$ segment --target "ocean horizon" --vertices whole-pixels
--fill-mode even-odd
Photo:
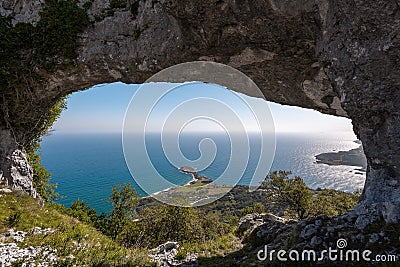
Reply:
[[[111,209],[111,205],[108,201],[113,186],[130,182],[142,197],[147,195],[138,185],[132,177],[127,166],[124,158],[121,133],[67,133],[55,132],[44,137],[41,146],[42,163],[52,175],[51,182],[59,184],[56,190],[62,197],[56,202],[69,207],[71,203],[79,199],[84,200],[99,212],[107,212]],[[308,186],[312,188],[328,188],[350,192],[364,187],[365,173],[360,174],[359,168],[355,166],[332,166],[316,163],[315,156],[321,153],[336,151],[346,151],[360,146],[355,141],[355,136],[351,133],[277,133],[275,157],[270,171],[279,170],[290,170],[294,175],[302,177]],[[223,172],[229,161],[230,144],[223,135],[205,132],[185,136],[180,140],[182,153],[189,159],[193,160],[199,157],[198,143],[205,136],[210,136],[216,144],[217,152],[215,159],[209,167],[198,173],[212,179],[219,176]],[[155,138],[147,147],[152,162],[156,170],[164,177],[176,184],[182,185],[186,184],[192,179],[190,175],[179,172],[178,168],[169,163]],[[240,185],[248,185],[258,161],[257,152],[258,142],[253,140],[250,145],[255,152],[251,154],[245,171],[242,177],[237,177]]]

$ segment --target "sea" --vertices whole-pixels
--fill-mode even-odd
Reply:
[[[58,185],[56,191],[61,197],[56,201],[68,207],[78,199],[85,200],[89,205],[100,213],[110,211],[111,205],[108,200],[113,186],[130,182],[142,197],[147,195],[134,180],[125,161],[123,150],[122,137],[121,133],[91,133],[83,134],[59,133],[55,132],[43,138],[40,152],[43,164],[51,174],[51,182]],[[359,172],[359,167],[351,166],[332,166],[316,163],[315,156],[321,153],[350,150],[360,146],[355,142],[356,136],[352,133],[321,133],[277,133],[275,155],[270,171],[279,170],[285,170],[292,171],[293,175],[302,177],[308,186],[312,188],[330,188],[350,192],[363,187],[365,180],[365,172]],[[155,137],[149,137],[147,150],[155,170],[174,184],[184,185],[193,178],[189,175],[182,173],[163,156],[162,146],[158,145]],[[211,165],[198,173],[212,179],[220,176],[229,162],[231,147],[228,139],[223,136],[210,134],[218,150]],[[189,135],[180,140],[180,147],[184,156],[194,161],[201,153],[198,148],[199,141],[203,139],[207,133]],[[255,156],[250,156],[247,167],[237,184],[248,185],[259,159]],[[258,141],[252,141],[251,145],[255,155],[260,154]],[[141,168],[139,162],[136,168]],[[155,138],[153,142],[150,138]]]

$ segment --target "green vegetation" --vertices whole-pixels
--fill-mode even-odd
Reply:
[[[264,204],[260,202],[258,202],[254,204],[254,205],[246,207],[241,210],[241,215],[244,216],[247,214],[256,213],[260,213],[258,214],[265,213],[267,212],[266,208]]]
[[[146,249],[127,249],[111,239],[107,237],[93,227],[65,214],[60,213],[54,205],[47,205],[43,208],[31,198],[27,196],[6,194],[0,197],[0,233],[4,233],[9,227],[13,227],[18,230],[25,231],[29,233],[23,242],[19,243],[19,247],[24,248],[31,246],[36,247],[50,247],[57,250],[60,258],[59,266],[64,266],[149,266],[150,264]],[[48,228],[55,229],[53,233],[34,235],[28,231],[35,227]]]
[[[129,221],[133,218],[136,212],[135,210],[138,202],[139,201],[137,195],[136,191],[132,188],[130,184],[112,188],[112,194],[110,198],[113,208],[111,211],[108,226],[109,235],[115,240],[124,229],[129,225]]]
[[[104,234],[128,248],[153,248],[168,241],[174,241],[184,245],[189,252],[198,252],[206,247],[210,247],[209,253],[216,253],[223,248],[229,248],[237,244],[227,241],[226,236],[232,237],[236,226],[237,225],[224,222],[217,214],[208,214],[199,209],[169,205],[160,203],[144,207],[138,211],[137,206],[139,202],[136,192],[129,183],[124,185],[113,187],[110,199],[113,207],[109,214],[105,214],[97,215],[95,211],[83,201],[79,200],[72,204],[71,208],[66,209],[59,205],[59,209],[64,213],[74,217],[95,227]]]
[[[57,186],[56,184],[51,184],[50,182],[51,174],[47,170],[41,163],[41,158],[39,152],[40,148],[41,136],[47,133],[50,128],[59,117],[61,113],[66,107],[65,98],[61,98],[49,111],[36,133],[33,139],[30,144],[25,147],[27,154],[27,158],[33,169],[33,184],[39,195],[47,202],[52,201],[59,196],[57,195],[54,190]]]
[[[140,199],[130,184],[114,186],[110,198],[112,209],[109,213],[99,214],[84,201],[79,199],[68,208],[59,204],[49,203],[42,208],[27,196],[4,195],[0,200],[0,234],[11,227],[25,231],[37,226],[43,228],[50,228],[56,230],[50,234],[40,235],[28,234],[24,242],[18,244],[23,247],[32,246],[47,246],[57,249],[61,258],[61,264],[67,266],[75,264],[82,266],[100,265],[105,266],[114,265],[141,266],[149,265],[147,255],[150,249],[171,240],[181,244],[176,257],[182,259],[189,253],[199,253],[200,263],[206,266],[213,266],[222,262],[231,262],[232,257],[223,258],[229,253],[233,255],[248,255],[241,249],[246,239],[237,233],[237,223],[240,217],[249,213],[262,213],[268,210],[285,211],[285,216],[299,219],[322,215],[337,215],[345,212],[353,206],[359,195],[329,190],[310,190],[300,177],[289,178],[290,172],[281,171],[269,173],[262,185],[264,189],[253,192],[242,186],[236,187],[229,193],[218,201],[202,207],[194,208],[167,205],[148,198]],[[185,204],[181,199],[174,199],[179,204]]]
[[[139,6],[140,5],[139,0],[130,1],[124,0],[111,0],[108,7],[101,9],[100,13],[94,15],[94,19],[97,23],[103,20],[107,17],[113,16],[116,9],[122,9],[129,10],[131,13],[133,19],[137,19],[136,18],[138,14]],[[85,3],[84,8],[86,9],[90,7],[92,5]]]
[[[78,7],[75,0],[47,0],[45,8],[40,13],[40,19],[35,26],[29,23],[17,23],[14,27],[11,22],[13,17],[0,17],[0,34],[2,37],[0,41],[0,74],[3,81],[10,81],[7,83],[3,83],[3,90],[17,89],[14,86],[20,82],[18,79],[22,76],[30,76],[34,73],[33,68],[40,68],[50,70],[55,70],[54,66],[59,64],[60,59],[72,60],[76,57],[77,35],[82,29],[89,25],[89,21],[86,12],[82,9]]]
[[[48,64],[50,58],[56,58],[61,57],[72,60],[77,56],[76,52],[77,42],[77,34],[82,31],[82,29],[89,25],[89,21],[85,11],[77,6],[77,0],[65,0],[61,1],[55,0],[46,0],[46,6],[40,14],[41,18],[34,29],[32,41],[33,46],[36,50],[36,58],[39,64]]]
[[[17,226],[20,221],[22,215],[21,211],[15,211],[14,213],[10,214],[8,218],[6,219],[6,223],[9,227],[13,227]]]
[[[59,209],[59,210],[68,215],[76,218],[82,222],[94,226],[96,226],[98,222],[98,216],[96,210],[90,207],[85,201],[78,198],[78,200],[72,203],[70,208],[68,209],[61,205],[53,204],[51,204]]]
[[[12,17],[6,17],[0,16],[0,61],[0,100],[2,104],[0,111],[0,124],[5,125],[14,132],[17,132],[24,136],[16,136],[21,146],[32,147],[31,140],[36,140],[43,135],[43,129],[47,129],[52,120],[53,109],[59,107],[61,101],[58,97],[47,103],[33,107],[34,102],[39,101],[37,89],[43,87],[43,76],[56,70],[68,68],[76,57],[77,39],[77,34],[90,24],[85,10],[78,7],[76,0],[47,0],[44,8],[40,13],[40,19],[35,26],[29,23],[22,23],[12,24]],[[25,119],[26,114],[38,120]]]
[[[266,189],[266,196],[268,201],[275,202],[280,208],[285,210],[285,216],[289,218],[298,219],[302,220],[303,219],[325,215],[330,216],[341,215],[348,211],[356,205],[359,197],[359,192],[349,193],[329,189],[325,189],[314,191],[307,187],[304,182],[303,179],[298,176],[291,178],[288,176],[292,173],[288,171],[274,171],[267,176],[262,184],[262,188]]]
[[[85,2],[82,6],[85,11],[86,11],[92,7],[94,0],[89,0]]]
[[[0,17],[0,67],[0,102],[2,103],[0,111],[0,124],[4,125],[14,133],[20,133],[16,138],[20,146],[25,148],[28,158],[34,169],[34,186],[46,202],[54,197],[54,186],[48,184],[50,175],[41,164],[38,152],[40,139],[47,131],[58,117],[60,113],[65,107],[65,97],[61,97],[48,103],[44,103],[40,106],[33,106],[38,94],[37,89],[42,87],[43,80],[42,76],[60,69],[68,67],[76,57],[77,39],[77,34],[90,24],[85,10],[78,7],[76,0],[47,0],[44,8],[40,13],[40,19],[35,26],[29,23],[22,23],[12,24],[12,17]],[[36,120],[26,119],[27,114]]]
[[[139,214],[139,220],[136,225],[140,235],[132,239],[139,244],[144,245],[147,247],[153,247],[171,240],[183,243],[190,243],[199,244],[214,240],[224,235],[229,233],[232,227],[221,221],[219,217],[215,215],[208,215],[198,209],[162,204],[156,207],[148,208],[143,209]]]

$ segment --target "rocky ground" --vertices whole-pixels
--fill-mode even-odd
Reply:
[[[53,233],[55,231],[49,228],[43,229],[36,227],[27,232],[10,229],[4,234],[0,235],[0,267],[13,266],[20,264],[22,264],[17,266],[29,267],[32,266],[38,267],[53,266],[58,263],[57,249],[53,249],[49,247],[35,247],[31,246],[25,247],[23,243],[26,237],[30,235],[45,235]],[[191,267],[198,266],[198,254],[187,253],[186,255],[179,255],[178,250],[180,246],[177,242],[171,242],[171,241],[160,245],[150,251],[149,257],[160,267],[175,266]]]
[[[161,267],[177,266],[188,267],[193,267],[198,266],[198,254],[194,254],[188,253],[185,255],[178,255],[179,244],[176,242],[167,242],[162,244],[156,248],[151,250],[150,258],[155,262]]]
[[[288,220],[269,214],[249,214],[242,218],[239,223],[239,228],[245,235],[244,239],[248,245],[244,251],[249,256],[245,259],[241,258],[241,264],[231,266],[241,266],[247,264],[254,266],[262,266],[263,262],[256,258],[256,254],[261,250],[263,251],[260,255],[264,255],[265,248],[270,252],[275,249],[274,261],[276,261],[276,252],[282,249],[287,251],[294,250],[301,252],[305,250],[311,250],[315,251],[317,260],[312,263],[326,266],[342,264],[340,261],[331,261],[327,254],[321,256],[322,251],[330,248],[346,255],[347,251],[352,250],[359,250],[361,263],[352,260],[345,266],[363,266],[370,264],[362,259],[361,252],[368,250],[372,252],[368,257],[371,261],[375,261],[377,255],[384,255],[386,258],[386,263],[396,266],[400,260],[400,235],[399,226],[386,224],[382,220],[378,218],[374,221],[370,221],[366,222],[360,215],[350,212],[344,216],[330,217],[325,216],[301,221]],[[238,257],[242,257],[240,253]],[[321,257],[322,261],[318,260]]]
[[[49,247],[34,247],[32,246],[24,247],[22,243],[27,235],[44,235],[55,232],[54,230],[47,228],[48,229],[43,229],[36,227],[27,232],[21,231],[15,231],[14,229],[10,229],[4,234],[0,236],[0,267],[11,266],[35,266],[39,267],[46,266],[51,266],[57,263],[58,259],[57,250]],[[40,263],[36,262],[40,259]]]

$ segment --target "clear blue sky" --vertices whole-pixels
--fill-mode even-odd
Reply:
[[[122,128],[125,111],[132,97],[139,87],[139,85],[128,85],[121,83],[114,83],[107,85],[100,85],[84,91],[74,93],[68,98],[67,103],[68,108],[63,112],[60,118],[53,127],[54,131],[65,133],[116,132],[121,132]],[[270,108],[275,122],[275,128],[277,132],[322,132],[331,133],[352,132],[352,127],[349,119],[322,114],[316,111],[297,107],[285,106],[274,103],[268,102]],[[168,99],[164,99],[162,105],[167,106],[177,104],[176,97]],[[266,105],[266,101],[258,99],[250,99],[260,105]],[[160,115],[165,110],[160,108]],[[239,113],[243,111],[238,110]]]

